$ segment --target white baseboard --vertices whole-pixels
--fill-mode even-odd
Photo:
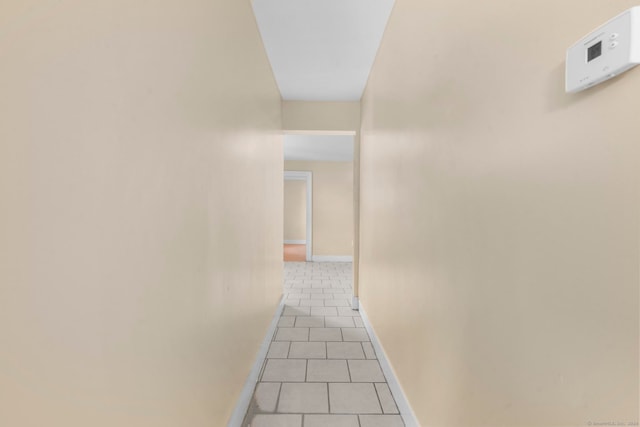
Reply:
[[[366,329],[370,337],[371,341],[384,374],[387,380],[388,385],[395,400],[406,427],[421,427],[397,378],[384,350],[377,337],[362,304],[359,304],[359,311]]]
[[[245,383],[236,406],[226,427],[241,427],[244,419],[251,403],[254,391],[259,378],[260,373],[265,360],[273,337],[276,331],[277,326],[284,307],[284,294],[281,298],[275,314],[270,324],[265,337],[262,343],[257,356],[255,362]]]
[[[284,240],[284,244],[306,244],[306,240]]]
[[[314,262],[353,262],[353,257],[351,256],[323,256],[313,255],[312,260]]]

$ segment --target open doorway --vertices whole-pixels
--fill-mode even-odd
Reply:
[[[312,261],[312,216],[313,212],[312,205],[313,196],[312,173],[309,171],[284,171],[284,254],[283,258],[285,262],[297,262]]]
[[[284,261],[343,262],[353,262],[354,226],[354,181],[353,176],[354,134],[321,134],[316,132],[311,134],[305,133],[285,134],[284,145],[285,186],[284,191]]]

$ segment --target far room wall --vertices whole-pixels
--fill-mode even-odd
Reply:
[[[312,252],[314,256],[353,256],[353,162],[315,161],[285,161],[285,171],[312,171],[313,182],[312,201],[313,227]]]

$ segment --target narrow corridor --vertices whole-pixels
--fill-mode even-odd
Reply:
[[[285,307],[270,346],[244,425],[250,427],[403,427],[404,425],[359,313],[349,307],[352,291],[352,263],[285,263],[284,281]]]

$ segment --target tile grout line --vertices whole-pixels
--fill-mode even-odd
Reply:
[[[378,389],[375,382],[373,385],[378,401],[379,404],[381,409],[381,413],[384,414],[385,414],[385,411],[382,404],[379,394]],[[386,381],[385,382],[386,384]]]
[[[327,389],[327,396],[328,410],[328,414],[331,414],[331,406],[330,395],[329,388],[329,384],[328,382],[326,383]]]
[[[274,409],[274,414],[277,414],[278,412],[278,408],[280,400],[282,389],[284,383],[281,382],[279,385],[278,393],[276,401],[276,405]]]

